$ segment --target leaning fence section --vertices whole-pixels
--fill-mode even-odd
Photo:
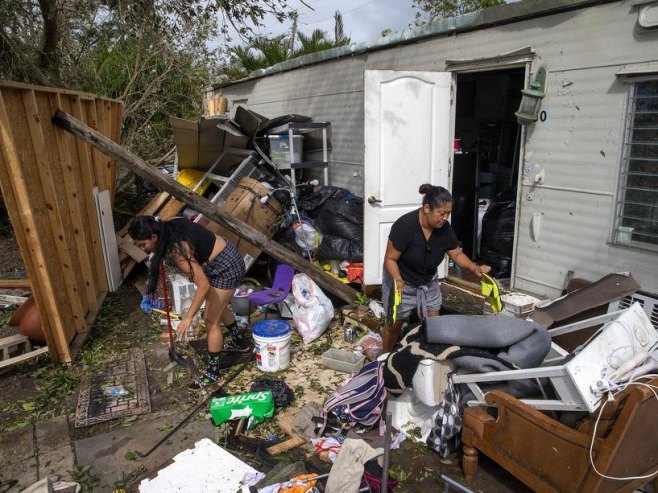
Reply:
[[[46,341],[53,361],[64,363],[72,361],[76,354],[72,344],[76,336],[87,332],[108,289],[94,190],[108,190],[114,198],[116,173],[114,161],[50,122],[53,114],[58,108],[76,117],[115,142],[119,141],[123,106],[121,102],[79,92],[0,81],[0,188],[39,312]]]

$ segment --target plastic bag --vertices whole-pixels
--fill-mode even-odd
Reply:
[[[359,346],[363,347],[363,353],[368,361],[374,361],[377,357],[383,353],[383,340],[381,335],[377,333],[370,331],[360,339],[356,344]]]
[[[290,308],[296,328],[300,333],[305,344],[309,344],[320,336],[327,328],[334,315],[334,309],[331,301],[314,282],[312,279],[305,274],[298,274],[294,276],[292,283],[292,291],[295,301]]]
[[[296,221],[291,225],[295,236],[295,244],[304,252],[314,252],[320,242],[320,237],[313,225],[306,221],[302,220],[303,221]]]

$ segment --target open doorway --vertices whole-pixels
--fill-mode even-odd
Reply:
[[[521,130],[514,113],[519,107],[526,69],[521,68],[457,74],[457,96],[455,118],[455,147],[453,167],[452,193],[455,200],[451,222],[464,251],[472,258],[492,266],[492,274],[498,278],[509,278],[512,264],[516,203],[516,191],[519,168]]]

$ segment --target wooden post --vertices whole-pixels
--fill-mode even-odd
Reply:
[[[329,276],[306,260],[276,242],[271,240],[254,228],[230,215],[206,199],[155,169],[140,158],[67,113],[57,109],[53,117],[53,123],[83,140],[114,159],[120,164],[127,166],[138,175],[152,183],[201,213],[208,218],[221,224],[260,248],[279,261],[290,265],[298,271],[305,273],[321,287],[329,291],[346,302],[354,302],[356,298],[356,291],[349,286]]]

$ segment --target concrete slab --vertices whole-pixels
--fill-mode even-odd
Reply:
[[[35,456],[34,439],[34,427],[31,425],[21,429],[13,431],[0,435],[0,464],[5,464],[17,462]]]
[[[18,481],[17,485],[10,491],[20,491],[38,481],[37,460],[35,456],[25,459],[9,463],[3,462],[2,465],[2,475],[3,481],[9,481],[14,480]]]
[[[176,432],[173,436],[145,458],[136,457],[135,451],[146,452],[162,438],[172,427],[177,425],[186,415],[170,415],[144,422],[131,424],[129,432],[125,429],[118,429],[108,433],[79,440],[74,443],[77,462],[79,469],[91,464],[91,471],[100,481],[94,488],[94,492],[111,492],[116,482],[124,481],[128,478],[133,479],[147,471],[157,470],[164,466],[177,454],[189,448],[193,448],[196,441],[206,436],[215,442],[215,428],[210,420],[192,420]]]
[[[37,422],[35,426],[35,430],[38,452],[40,454],[48,453],[59,449],[62,447],[70,444],[69,428],[67,416],[63,415],[45,421]]]
[[[75,460],[74,451],[70,443],[62,447],[43,453],[39,453],[38,458],[38,478],[44,478],[49,475],[67,479],[70,477],[69,471],[74,470],[75,466]]]

